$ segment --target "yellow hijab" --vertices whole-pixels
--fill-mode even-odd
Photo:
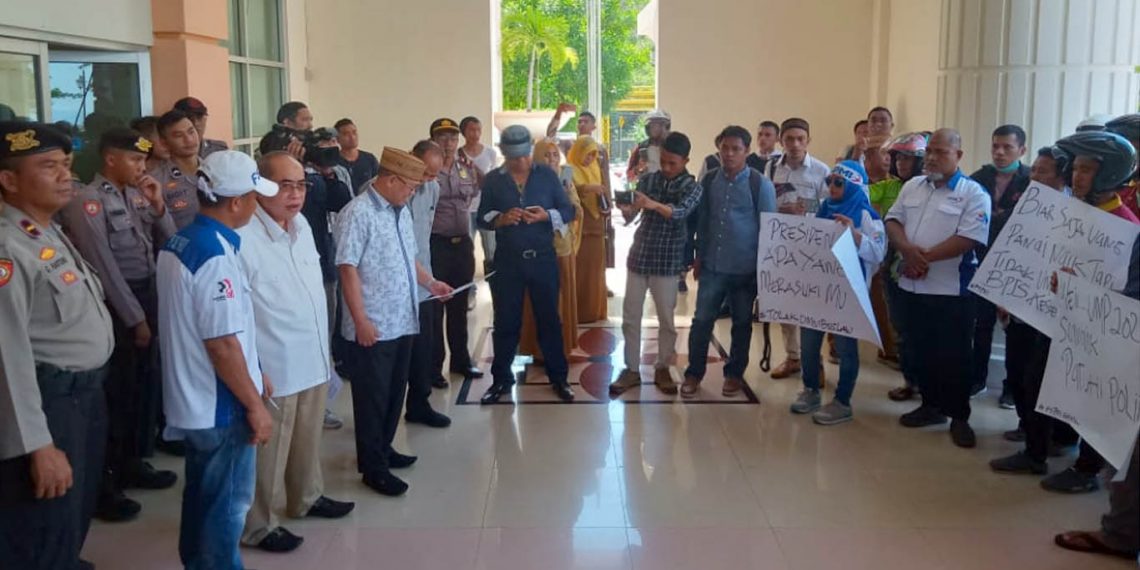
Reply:
[[[581,202],[571,182],[565,189],[568,196],[576,212],[575,219],[568,224],[570,230],[569,235],[564,236],[556,232],[554,236],[554,243],[557,255],[561,257],[577,253],[581,243],[581,220],[583,213]],[[552,166],[548,164],[546,156],[548,149],[552,147],[558,149],[557,143],[549,139],[542,139],[535,144],[532,159],[535,164],[546,164],[554,169],[556,174],[559,174],[559,165]]]
[[[597,158],[599,147],[597,143],[592,137],[583,135],[577,139],[567,154],[567,159],[573,170],[573,182],[578,189],[590,185],[602,185],[602,173]],[[584,209],[594,218],[600,217],[601,213],[597,199],[591,195],[590,199],[582,200]],[[587,156],[591,153],[595,153],[595,158],[588,166],[583,164]]]

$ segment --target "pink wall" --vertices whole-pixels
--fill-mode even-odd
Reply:
[[[151,49],[152,82],[155,114],[160,114],[171,107],[176,100],[189,95],[199,98],[210,110],[207,136],[229,142],[232,138],[233,127],[231,111],[232,105],[229,74],[229,52],[225,43],[228,37],[227,0],[151,0],[154,34],[154,43]]]

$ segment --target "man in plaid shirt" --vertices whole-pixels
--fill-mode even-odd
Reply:
[[[617,204],[628,223],[641,213],[641,218],[627,261],[628,274],[623,309],[623,325],[625,370],[610,387],[610,393],[615,396],[641,384],[641,323],[646,292],[652,293],[659,322],[658,351],[655,364],[654,383],[666,394],[677,394],[677,387],[669,368],[675,353],[676,331],[673,318],[677,297],[676,277],[684,266],[683,251],[686,240],[686,218],[698,206],[702,191],[694,177],[686,170],[691,144],[684,134],[675,132],[668,135],[662,146],[659,171],[648,174],[640,179],[630,204]]]

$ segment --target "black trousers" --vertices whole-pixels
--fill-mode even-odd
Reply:
[[[413,415],[423,413],[431,410],[429,399],[432,392],[432,370],[434,315],[433,308],[439,301],[424,301],[419,304],[419,334],[414,337],[411,349],[410,366],[408,376],[407,401],[406,405],[408,414]]]
[[[972,293],[970,297],[975,303],[975,315],[973,337],[973,387],[980,387],[985,386],[987,382],[995,327],[997,323],[997,307],[989,301]],[[1008,387],[1008,377],[1003,385],[1003,387]]]
[[[442,376],[445,357],[444,336],[446,331],[447,348],[450,352],[450,371],[465,371],[472,366],[468,345],[468,295],[473,293],[469,290],[452,298],[445,303],[433,303],[434,324],[433,329],[433,373],[437,376]],[[470,236],[447,237],[433,234],[430,240],[432,260],[432,271],[435,278],[454,287],[465,285],[473,280],[475,271],[474,244]],[[446,329],[443,323],[446,315]]]
[[[1016,410],[1022,427],[1024,427],[1024,418],[1033,411],[1034,402],[1027,402],[1024,387],[1025,378],[1033,352],[1037,334],[1037,330],[1025,323],[1012,318],[1005,330],[1006,344],[1006,358],[1005,362],[1006,376],[1006,385],[1013,395]]]
[[[968,420],[970,415],[969,393],[972,380],[971,365],[972,338],[974,329],[974,302],[971,297],[917,294],[899,290],[899,306],[904,326],[904,361],[913,374],[921,392],[924,406],[934,407],[945,415],[958,420]]]
[[[104,388],[108,413],[108,436],[105,467],[101,492],[106,495],[123,490],[124,476],[139,467],[142,458],[152,454],[161,403],[161,383],[157,331],[157,292],[154,278],[127,282],[142,306],[152,333],[150,345],[144,348],[135,347],[133,329],[128,327],[112,312],[115,337],[115,343]]]
[[[1051,417],[1034,411],[1040,392],[1044,378],[1051,342],[1047,335],[1035,332],[1034,345],[1023,382],[1023,404],[1025,408],[1023,419],[1026,436],[1026,454],[1038,461],[1047,461],[1049,448],[1052,442],[1071,444],[1077,440],[1075,432],[1070,426]],[[1105,466],[1105,459],[1086,442],[1081,440],[1078,458],[1073,466],[1080,472],[1090,474],[1098,473]]]
[[[367,475],[388,471],[388,458],[393,450],[391,446],[398,426],[406,392],[414,336],[410,335],[393,340],[379,342],[367,348],[354,342],[351,349],[356,355],[352,360],[352,401],[355,425],[355,438],[359,472]]]
[[[494,310],[493,333],[494,358],[491,372],[495,384],[509,384],[512,380],[511,365],[517,352],[521,330],[524,296],[528,291],[536,322],[539,345],[544,359],[547,375],[552,383],[566,383],[568,373],[568,365],[563,347],[561,323],[558,311],[559,283],[559,270],[554,250],[539,254],[532,250],[527,253],[505,250],[501,247],[496,251],[495,268],[497,272],[490,282]]]
[[[42,363],[36,366],[37,381],[41,394],[42,406],[55,447],[65,453],[72,469],[73,485],[65,495],[56,499],[42,500],[35,499],[28,455],[0,461],[0,569],[72,570],[76,568],[94,510],[103,468],[104,449],[107,439],[107,417],[103,387],[107,367],[83,372],[70,372]]]

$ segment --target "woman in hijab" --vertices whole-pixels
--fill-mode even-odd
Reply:
[[[577,275],[578,323],[589,323],[606,319],[608,311],[607,302],[607,290],[605,281],[606,255],[605,241],[607,205],[600,167],[597,160],[599,152],[597,142],[591,136],[581,136],[575,142],[568,153],[567,158],[572,170],[572,180],[584,211],[581,231],[582,236],[577,258]]]
[[[828,197],[821,205],[816,217],[834,220],[851,231],[865,278],[873,275],[884,257],[886,245],[884,225],[868,198],[866,189],[868,176],[863,166],[856,161],[846,160],[836,165],[827,178]],[[859,371],[857,339],[833,334],[840,359],[840,376],[834,400],[825,406],[821,406],[820,381],[820,350],[825,332],[800,327],[803,363],[803,390],[791,407],[792,412],[798,414],[813,413],[813,422],[822,425],[833,425],[854,419],[850,401]]]
[[[568,224],[569,232],[565,235],[556,232],[553,239],[559,268],[559,302],[558,307],[562,325],[564,351],[567,356],[577,345],[578,332],[577,319],[576,258],[582,239],[581,224],[583,209],[576,190],[571,179],[572,175],[569,167],[562,169],[560,149],[555,141],[545,139],[535,144],[533,155],[533,163],[547,165],[560,175],[565,190],[576,211],[575,220]],[[537,329],[528,295],[524,305],[523,321],[520,338],[519,353],[534,356],[537,364],[543,361],[537,338]]]

